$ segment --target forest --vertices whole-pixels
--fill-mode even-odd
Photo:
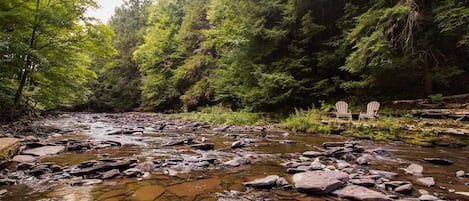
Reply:
[[[236,110],[283,113],[322,102],[333,102],[341,99],[353,102],[364,102],[369,100],[390,101],[398,99],[425,98],[436,94],[451,95],[469,92],[469,0],[310,0],[126,0],[123,6],[117,8],[109,23],[105,24],[85,15],[86,10],[98,6],[94,0],[1,0],[0,5],[0,110],[3,118],[10,119],[16,116],[44,111],[65,110],[108,112],[142,111],[161,112],[193,111],[200,107],[219,105]]]

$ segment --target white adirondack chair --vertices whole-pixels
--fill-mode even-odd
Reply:
[[[378,115],[378,111],[380,106],[380,103],[376,101],[373,101],[367,104],[367,112],[365,113],[360,112],[359,117],[359,119],[376,119]]]
[[[337,112],[336,113],[336,117],[337,119],[342,118],[349,118],[350,120],[352,119],[352,115],[351,111],[348,110],[348,104],[344,101],[338,101],[336,104],[336,108]]]

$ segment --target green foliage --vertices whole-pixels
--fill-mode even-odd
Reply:
[[[280,123],[280,125],[282,128],[290,130],[294,132],[298,132],[321,133],[331,133],[334,128],[334,124],[323,124],[320,122],[322,117],[323,117],[327,114],[317,110],[307,110],[307,111],[300,109],[295,109],[294,113]]]
[[[246,125],[251,125],[262,124],[265,122],[265,118],[259,113],[254,113],[246,111],[232,111],[231,109],[221,106],[214,106],[210,107],[202,108],[199,112],[183,113],[175,114],[172,116],[179,118],[210,123],[212,124],[235,125],[241,126]]]
[[[433,95],[429,95],[428,98],[429,98],[431,103],[438,104],[443,104],[446,102],[443,99],[443,95],[441,94],[431,94]]]

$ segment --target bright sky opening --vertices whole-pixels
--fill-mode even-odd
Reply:
[[[95,17],[99,19],[104,23],[106,24],[114,13],[115,8],[118,7],[123,4],[123,0],[97,0],[98,3],[100,7],[97,9],[91,9],[87,11],[87,15],[91,17]]]

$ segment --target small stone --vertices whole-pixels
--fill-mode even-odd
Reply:
[[[454,189],[449,189],[448,192],[453,193],[457,191]]]
[[[422,175],[423,171],[423,166],[416,164],[413,164],[409,165],[407,168],[403,169],[407,172],[405,173],[416,175]]]
[[[8,191],[5,189],[1,189],[0,192],[0,196],[1,196],[7,193]]]
[[[405,184],[403,185],[398,187],[394,189],[395,192],[407,194],[407,193],[411,193],[413,188],[413,185],[411,184]]]
[[[323,152],[311,151],[307,151],[308,152],[304,152],[302,155],[306,157],[311,158],[322,156],[325,154]]]
[[[236,141],[232,143],[231,148],[234,149],[241,148],[245,146],[245,143],[242,141]]]
[[[317,161],[314,161],[314,163],[313,161],[309,167],[310,167],[310,170],[322,170],[322,166],[323,166],[321,162]]]
[[[251,161],[249,159],[245,158],[235,158],[235,159],[228,161],[224,163],[225,166],[238,167],[243,165],[247,165],[251,163]]]
[[[70,184],[73,186],[87,186],[92,185],[99,184],[103,182],[103,180],[99,179],[84,179],[82,180],[74,181]]]
[[[461,170],[459,171],[457,171],[456,174],[457,177],[464,177],[465,176],[465,172]]]
[[[119,169],[112,169],[114,170],[110,170],[101,174],[100,178],[103,179],[110,179],[120,175],[120,173]]]
[[[419,195],[424,195],[429,194],[429,192],[423,189],[419,189],[418,192],[421,194]]]
[[[364,178],[366,179],[351,179],[350,182],[351,183],[356,185],[368,187],[372,187],[375,186],[376,182],[375,180],[371,179],[370,179]]]
[[[129,177],[134,177],[142,174],[142,171],[139,169],[135,168],[131,168],[129,169],[128,169],[124,171],[123,170],[123,175]]]
[[[397,176],[398,174],[392,172],[379,170],[369,170],[369,173],[373,175],[377,175],[387,178],[391,179]]]
[[[436,185],[435,184],[434,178],[432,177],[426,177],[422,178],[418,178],[416,181],[418,184],[429,187],[432,186]]]
[[[439,200],[439,198],[435,196],[427,194],[423,195],[422,194],[419,198],[420,201],[434,201]]]

